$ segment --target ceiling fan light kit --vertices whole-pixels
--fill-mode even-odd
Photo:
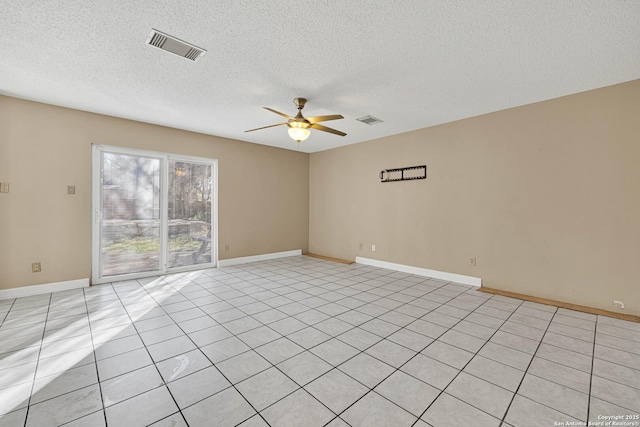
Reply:
[[[299,143],[305,140],[309,137],[311,132],[308,128],[309,127],[295,126],[299,124],[297,123],[292,124],[288,124],[289,127],[288,132],[289,136],[294,140]]]
[[[291,117],[283,113],[267,107],[262,108],[289,119],[285,122],[245,131],[245,133],[277,126],[288,125],[288,135],[298,143],[307,139],[310,135],[311,128],[345,137],[346,133],[318,124],[320,122],[332,120],[343,119],[344,117],[338,114],[334,115],[317,116],[306,118],[303,116],[301,111],[304,107],[307,101],[305,98],[296,98],[293,100],[298,110],[296,117]]]

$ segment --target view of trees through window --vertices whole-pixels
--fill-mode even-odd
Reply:
[[[168,165],[168,209],[169,231],[169,246],[168,267],[174,267],[211,262],[211,200],[212,172],[211,165],[169,160]]]

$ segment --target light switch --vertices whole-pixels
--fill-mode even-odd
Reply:
[[[76,191],[76,187],[72,185],[68,185],[67,188],[67,194],[70,195],[75,195]]]
[[[9,193],[9,183],[7,182],[0,182],[0,193]]]

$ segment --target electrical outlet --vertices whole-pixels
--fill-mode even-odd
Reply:
[[[0,193],[9,193],[9,183],[7,182],[0,182]]]
[[[376,246],[377,245],[373,244],[371,246],[371,251],[374,252],[376,251]]]
[[[472,266],[476,266],[476,257],[471,257],[469,260],[469,265]]]
[[[41,272],[41,263],[39,262],[34,262],[36,263],[32,263],[32,273],[36,273]]]
[[[67,194],[70,195],[75,195],[76,193],[76,187],[73,185],[68,185],[67,188]]]

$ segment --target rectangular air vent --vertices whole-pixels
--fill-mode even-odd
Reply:
[[[150,45],[185,58],[190,60],[196,63],[206,52],[206,50],[185,42],[174,37],[153,29],[147,39],[146,43]]]
[[[369,115],[356,119],[359,121],[366,124],[370,125],[377,124],[383,122],[383,121],[379,119]]]

